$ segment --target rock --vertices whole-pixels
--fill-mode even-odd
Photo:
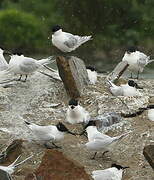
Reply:
[[[81,96],[84,88],[85,88],[85,86],[89,84],[89,81],[87,71],[84,62],[80,59],[76,57],[72,56],[71,57],[67,57],[67,59],[62,56],[58,56],[57,59],[56,58],[59,74],[64,84],[66,91],[71,98],[77,98]]]
[[[114,69],[107,77],[107,79],[110,79],[112,81],[119,79],[121,75],[122,75],[129,65],[126,61],[121,61]]]
[[[46,150],[45,154],[42,159],[42,161],[40,165],[36,171],[32,174],[32,173],[28,175],[25,179],[26,180],[34,180],[34,176],[36,179],[51,180],[90,180],[90,179],[89,175],[85,173],[84,167],[83,167],[76,162],[65,157],[62,152],[60,152],[56,150]]]
[[[122,117],[120,116],[121,115],[115,112],[107,112],[105,113],[104,113],[90,119],[91,120],[96,121],[96,125],[99,131],[101,131],[106,127],[110,127],[114,124],[118,123],[122,121]]]
[[[147,145],[149,146],[145,146],[143,150],[143,155],[144,155],[146,159],[154,170],[154,145]]]
[[[15,160],[22,152],[22,146],[23,140],[21,139],[17,139],[13,141],[6,149],[7,150],[4,150],[1,154],[0,163],[9,164]]]
[[[0,169],[0,180],[12,180],[12,179],[9,174],[4,171]]]

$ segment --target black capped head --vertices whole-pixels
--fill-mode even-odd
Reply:
[[[128,83],[128,85],[132,87],[136,87],[137,84],[132,80],[129,80]]]
[[[78,107],[78,100],[74,99],[71,99],[69,102],[69,107],[70,105],[71,109],[74,109],[77,105]]]
[[[62,132],[66,132],[72,134],[73,135],[77,135],[74,133],[69,131],[65,125],[63,123],[59,122],[56,126],[58,130]]]
[[[54,27],[53,25],[52,31],[53,33],[61,29],[62,29],[59,25],[55,25]]]
[[[120,165],[114,163],[110,166],[113,167],[114,167],[118,169],[118,170],[123,169],[130,168],[128,167],[124,167]]]
[[[132,53],[137,51],[138,50],[137,47],[133,46],[129,47],[128,47],[126,51],[128,52],[126,53]]]
[[[90,126],[96,126],[96,121],[89,121],[88,124],[83,128],[85,129]]]
[[[144,89],[141,87],[136,83],[132,80],[129,80],[128,83],[128,85],[136,88],[137,89]]]
[[[86,69],[88,69],[92,71],[96,71],[96,68],[93,66],[86,66]]]

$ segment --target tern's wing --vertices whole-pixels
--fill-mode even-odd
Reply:
[[[63,43],[69,48],[74,48],[77,44],[78,41],[76,37],[73,35],[69,33],[65,33],[65,35],[67,38],[67,40]]]
[[[103,170],[97,170],[92,172],[92,176],[94,179],[95,180],[110,180],[114,177],[114,173],[110,170],[111,168]]]
[[[21,62],[19,66],[21,70],[22,71],[26,73],[31,73],[35,71],[39,68],[39,64],[35,62],[37,61],[32,58],[24,58],[22,62],[22,64]]]
[[[96,133],[98,134],[94,134],[93,139],[94,140],[101,140],[110,139],[111,137],[107,135],[100,133]]]
[[[87,148],[88,149],[93,151],[106,150],[108,146],[109,145],[114,141],[111,139],[107,139],[101,140],[97,139],[96,141],[96,139],[93,141],[91,141],[85,144]]]

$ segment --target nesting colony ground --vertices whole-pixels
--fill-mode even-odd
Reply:
[[[7,88],[0,87],[0,117],[1,127],[0,125],[1,134],[0,138],[1,152],[13,139],[22,139],[27,140],[23,143],[22,154],[22,160],[31,154],[35,154],[31,160],[26,162],[24,165],[20,166],[13,176],[15,180],[24,180],[27,175],[35,170],[40,164],[45,151],[45,148],[31,141],[31,136],[30,132],[23,122],[25,120],[42,125],[56,124],[59,121],[65,122],[65,115],[69,98],[66,94],[62,83],[58,81],[52,80],[42,75],[35,73],[26,83],[18,82],[14,86]],[[123,180],[154,180],[154,175],[153,171],[149,163],[145,159],[143,155],[143,149],[145,145],[152,144],[150,141],[154,140],[154,122],[148,120],[146,110],[140,115],[133,118],[126,118],[121,122],[106,132],[109,135],[114,136],[119,135],[125,132],[131,131],[130,135],[120,141],[113,150],[107,154],[103,158],[99,158],[100,154],[99,153],[95,161],[90,159],[93,154],[84,149],[81,145],[88,140],[84,137],[66,135],[64,141],[58,143],[62,148],[60,151],[67,157],[84,166],[86,172],[90,175],[92,170],[108,168],[113,163],[117,163],[126,166],[131,166],[124,174]],[[147,106],[150,102],[154,104],[154,80],[139,80],[139,84],[144,89],[140,91],[143,93],[143,97],[129,98],[118,98],[111,95],[104,84],[105,75],[100,75],[99,80],[95,86],[88,86],[84,92],[84,96],[79,99],[82,106],[88,111],[89,111],[91,116],[95,116],[110,111],[121,112],[126,113],[138,111],[138,108]],[[73,131],[78,132],[82,131],[82,125],[70,125],[66,123],[66,126]],[[78,175],[75,173],[73,180],[78,179]]]

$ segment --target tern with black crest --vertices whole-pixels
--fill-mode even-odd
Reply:
[[[88,122],[90,118],[89,112],[84,109],[80,104],[79,106],[78,100],[74,99],[71,99],[69,102],[68,108],[66,114],[66,121],[71,124],[82,123],[88,123]]]
[[[62,51],[63,52],[70,52],[74,50],[80,46],[82,44],[90,40],[91,40],[91,36],[83,36],[73,35],[73,34],[62,31],[62,27],[58,25],[55,25],[52,29],[52,44]]]
[[[102,133],[97,130],[96,123],[95,121],[89,121],[89,122],[85,127],[86,132],[87,132],[88,137],[88,141],[84,146],[88,149],[86,150],[92,151],[96,152],[95,153],[92,159],[95,159],[95,157],[97,153],[98,152],[102,152],[104,154],[114,147],[115,143],[116,145],[118,141],[119,142],[122,138],[126,137],[129,133],[125,133],[121,135],[113,137],[111,137]],[[80,135],[81,135],[85,132],[83,131]]]
[[[55,142],[57,142],[63,139],[64,139],[64,135],[67,133],[74,135],[76,135],[76,134],[68,130],[66,126],[62,123],[60,122],[56,125],[41,126],[36,124],[25,121],[25,122],[28,127],[32,132],[35,137],[34,141],[35,140],[39,140],[37,141],[44,142],[42,143],[46,146],[44,147],[48,147],[47,143],[49,142],[53,143],[52,144],[55,148],[59,148],[59,146],[55,145]]]
[[[92,172],[92,176],[94,180],[122,180],[123,171],[127,168],[129,168],[128,166],[124,167],[120,165],[114,163],[114,164],[111,165],[111,167],[103,170],[96,170]]]

